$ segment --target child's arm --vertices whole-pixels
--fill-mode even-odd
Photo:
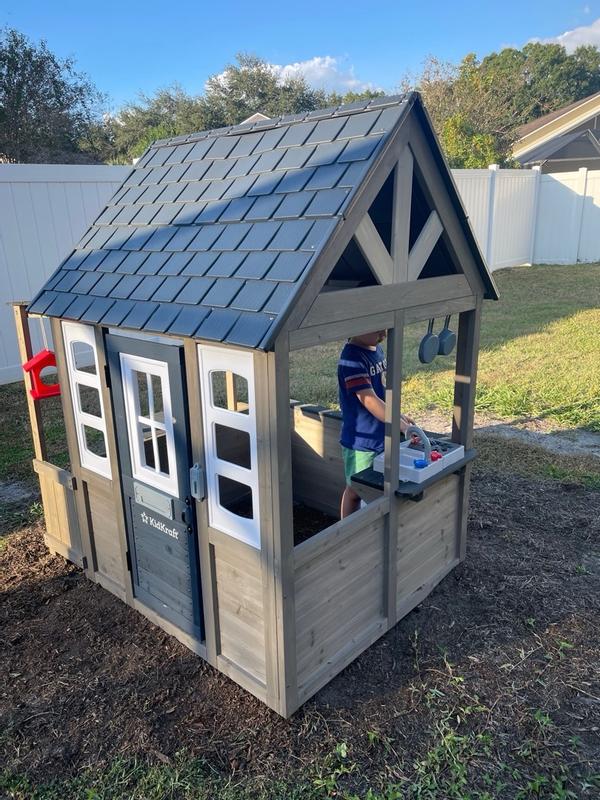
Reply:
[[[355,393],[359,400],[368,411],[381,422],[385,422],[385,402],[380,399],[375,393],[373,389],[364,389]],[[413,419],[401,413],[400,429],[404,433],[408,425],[415,424]]]

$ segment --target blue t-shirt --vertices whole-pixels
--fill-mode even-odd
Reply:
[[[372,389],[381,400],[385,400],[384,374],[386,369],[386,361],[383,350],[379,345],[373,350],[348,342],[342,350],[338,364],[339,402],[343,418],[342,431],[340,441],[343,447],[356,450],[382,452],[384,448],[384,425],[363,406],[356,393],[365,389]]]

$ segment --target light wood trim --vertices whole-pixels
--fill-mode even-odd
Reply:
[[[195,500],[195,505],[203,607],[206,658],[214,667],[217,663],[217,651],[218,631],[216,583],[214,562],[211,550],[208,517],[208,505],[206,499],[200,502]],[[191,441],[192,461],[204,467],[204,434],[197,347],[194,340],[186,337],[184,344],[189,423]]]
[[[437,213],[434,209],[430,214],[424,226],[410,251],[408,258],[408,281],[417,280],[433,250],[443,231],[443,226]]]
[[[394,270],[391,256],[387,250],[368,212],[366,212],[356,229],[354,236],[358,246],[380,284],[389,284],[393,282],[393,274]]]
[[[395,494],[399,482],[400,454],[401,391],[404,321],[404,315],[401,311],[395,313],[394,326],[388,333],[388,350],[387,361],[385,413],[386,417],[384,463],[384,495],[388,497],[390,504],[385,526],[385,543],[387,567],[385,584],[384,606],[389,624],[394,624],[396,620],[398,514],[399,501]]]
[[[408,309],[413,306],[434,303],[442,303],[447,300],[472,295],[467,278],[463,275],[450,275],[440,277],[411,281],[407,283],[384,286],[372,286],[325,293],[318,297],[303,321],[302,328],[325,323],[329,323],[356,318],[368,314],[370,310],[376,308],[378,313]]]
[[[408,281],[408,254],[410,234],[410,226],[412,199],[413,167],[413,158],[409,146],[405,145],[398,160],[396,167],[394,179],[393,214],[392,237],[393,283],[404,283]]]
[[[44,431],[42,412],[39,400],[34,399],[31,395],[32,381],[30,373],[23,371],[23,376],[35,456],[38,461],[47,461],[47,450]],[[26,363],[33,355],[26,303],[14,303],[13,308],[15,320],[17,340],[21,364]]]

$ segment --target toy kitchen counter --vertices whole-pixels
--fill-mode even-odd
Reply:
[[[412,425],[407,431],[408,437],[400,445],[399,485],[395,492],[398,497],[405,497],[417,501],[422,499],[425,490],[451,474],[459,473],[464,466],[475,458],[476,453],[474,449],[465,450],[463,446],[452,442],[437,434],[427,433]],[[380,453],[375,459],[372,467],[355,474],[352,478],[352,486],[365,502],[369,502],[379,497],[384,488],[384,454]]]

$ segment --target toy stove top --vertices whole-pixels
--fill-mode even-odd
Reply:
[[[445,439],[428,439],[421,431],[418,442],[413,436],[400,444],[400,462],[399,479],[403,482],[422,483],[451,465],[463,459],[465,454],[464,447]],[[380,453],[374,460],[373,467],[375,471],[383,473],[384,467],[384,454]],[[428,448],[426,442],[430,445],[430,458],[427,457]]]

